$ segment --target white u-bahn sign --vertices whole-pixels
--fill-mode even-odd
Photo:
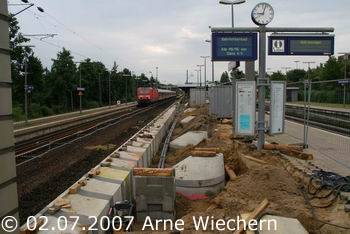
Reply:
[[[271,81],[271,85],[270,89],[271,93],[270,104],[270,127],[269,131],[270,135],[281,134],[283,134],[285,129],[285,111],[286,89],[286,82],[282,81]]]
[[[253,136],[255,133],[256,108],[256,81],[236,81],[235,100],[236,100],[235,111],[235,135],[246,136]]]

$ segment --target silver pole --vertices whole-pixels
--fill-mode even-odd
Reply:
[[[262,150],[264,146],[265,140],[265,91],[266,63],[266,27],[264,26],[260,26],[259,41],[259,70],[258,91],[258,150]]]
[[[232,28],[234,28],[234,4],[231,4],[231,9],[232,23]]]
[[[200,77],[199,75],[200,79],[200,87],[202,87],[202,72],[201,67],[203,66],[199,66],[199,71]]]
[[[308,83],[308,101],[307,118],[306,135],[306,148],[308,148],[308,136],[309,128],[310,114],[311,98],[312,89],[312,85],[310,77],[309,76]]]
[[[343,84],[343,106],[346,107],[346,84]],[[346,57],[344,58],[345,64],[345,71],[344,78],[346,81],[347,77],[347,68],[348,54],[343,55]]]
[[[206,78],[207,72],[206,59],[208,58],[204,57],[204,86],[206,86],[207,80],[207,76]]]
[[[111,76],[112,70],[109,74],[108,84],[109,96],[109,107],[111,107]]]
[[[79,108],[81,114],[82,112],[82,95],[79,95],[79,105],[80,107]],[[82,85],[81,74],[81,65],[80,63],[80,69],[79,67],[80,74],[79,83],[80,89]]]
[[[101,107],[102,105],[102,92],[101,85],[101,81],[100,72],[98,75],[99,89],[99,103]]]
[[[28,62],[26,57],[24,61],[25,71],[25,82],[24,86],[25,98],[25,122],[28,123],[28,89],[27,78]]]
[[[215,80],[214,67],[214,61],[212,61],[212,80],[213,84]]]
[[[346,86],[347,85],[343,84],[343,106],[346,107]]]
[[[158,69],[160,68],[156,67],[156,81],[158,81]]]
[[[307,111],[306,113],[307,107],[307,103],[306,105],[307,97],[307,82],[308,81],[304,80],[304,121],[303,138],[303,144],[304,148],[307,148],[306,130],[306,125],[307,125],[306,121],[307,117]]]
[[[125,75],[125,100],[127,103],[127,78]]]

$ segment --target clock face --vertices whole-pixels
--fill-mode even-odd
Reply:
[[[272,21],[274,17],[274,11],[272,7],[272,6],[267,3],[258,3],[260,4],[256,5],[252,12],[252,19],[256,25],[266,25]]]

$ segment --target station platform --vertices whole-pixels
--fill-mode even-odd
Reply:
[[[113,111],[114,111],[123,107],[136,105],[136,102],[129,102],[131,103],[126,103],[118,105],[107,106],[96,108],[83,110],[81,114],[80,111],[78,111],[70,112],[62,114],[49,116],[47,117],[40,118],[34,119],[29,120],[27,123],[24,121],[14,122],[14,128],[15,130],[20,129],[31,127],[48,123],[56,122],[77,117],[88,116],[94,114],[100,114],[107,113]]]
[[[331,171],[339,174],[343,176],[350,176],[350,159],[349,155],[350,149],[350,138],[345,136],[312,127],[309,127],[309,148],[305,151],[314,154],[314,159],[312,163],[317,166],[324,170]],[[276,142],[280,144],[297,144],[303,142],[303,125],[301,124],[286,120],[285,122],[286,126],[285,133],[280,135],[272,136],[267,136],[266,140],[269,142]]]
[[[314,105],[311,105],[310,108],[315,109],[325,110],[332,111],[342,112],[346,112],[350,113],[350,108],[342,108],[330,107],[326,107]],[[291,106],[304,107],[304,105],[299,103],[298,104],[294,103],[286,103],[286,105]]]

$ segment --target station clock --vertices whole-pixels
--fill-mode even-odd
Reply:
[[[273,20],[274,16],[274,10],[272,6],[269,4],[264,2],[256,5],[252,11],[251,16],[254,23],[260,26],[266,25],[270,23]]]

